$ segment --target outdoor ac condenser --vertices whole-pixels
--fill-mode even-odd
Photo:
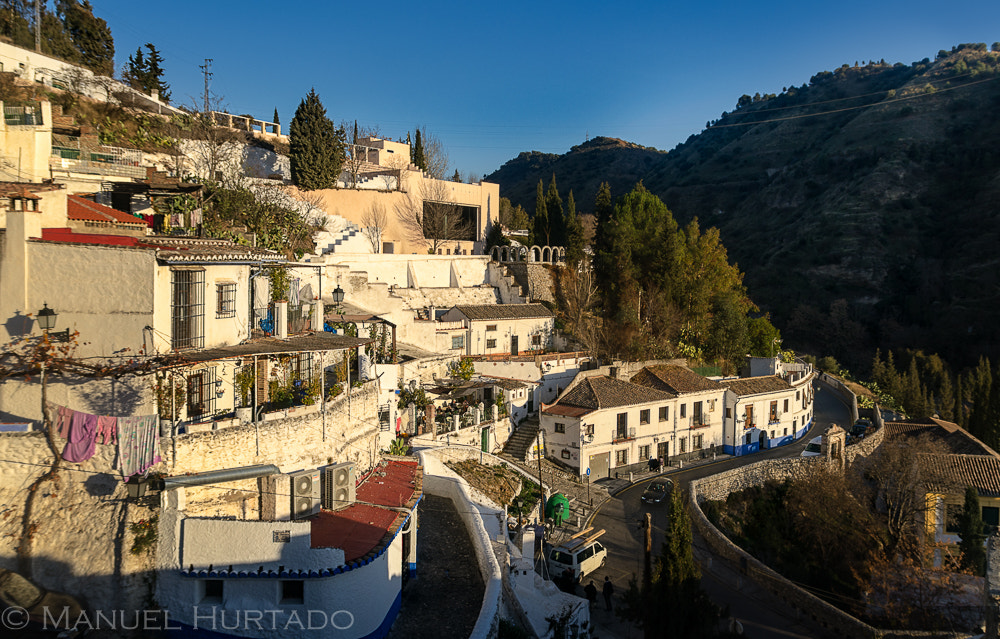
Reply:
[[[323,468],[323,478],[322,505],[325,510],[338,510],[349,506],[356,501],[356,477],[355,466],[353,462],[346,462],[327,466]]]
[[[318,513],[321,505],[320,496],[320,473],[319,469],[312,469],[289,474],[291,485],[291,513],[293,519],[303,518]]]

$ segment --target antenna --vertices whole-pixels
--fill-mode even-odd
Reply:
[[[208,115],[209,109],[209,84],[210,80],[214,74],[210,70],[213,59],[205,58],[205,65],[199,65],[199,68],[202,70],[204,78],[204,107],[203,112]]]

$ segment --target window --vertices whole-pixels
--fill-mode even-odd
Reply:
[[[563,449],[561,452],[561,458],[564,459],[570,459],[571,455],[570,456],[570,451],[567,449]]]
[[[627,413],[622,413],[617,415],[617,423],[616,440],[623,440],[627,438]]]
[[[1000,525],[1000,508],[996,507],[982,507],[982,519],[984,523],[984,533],[991,534],[996,531]]]
[[[783,411],[788,413],[789,409],[789,400],[785,398],[783,405]]]
[[[464,335],[458,335],[456,336],[452,336],[451,340],[452,342],[451,349],[460,349],[464,348]]]
[[[595,433],[595,427],[593,424],[590,424],[586,425],[586,434],[592,437]]]
[[[686,447],[687,443],[687,438],[682,436],[679,440],[679,452],[682,453],[688,452]]]
[[[224,592],[224,581],[217,579],[211,579],[202,581],[202,595],[200,603],[209,604],[222,604]]]
[[[541,344],[541,335],[532,335],[531,338],[531,344],[534,346],[540,346]]]
[[[640,411],[640,424],[650,424],[650,409],[645,409]]]
[[[754,428],[755,424],[753,410],[753,405],[752,404],[745,406],[745,428]]]
[[[716,408],[716,401],[718,400],[712,399],[708,400],[709,410],[708,412],[714,412]]]
[[[216,392],[215,387],[215,367],[197,371],[187,377],[187,413],[189,419],[214,413]]]
[[[639,447],[639,461],[645,461],[649,459],[650,455],[650,445],[644,445]]]
[[[494,332],[497,330],[497,326],[498,325],[495,324],[491,325],[486,325],[486,329],[484,329],[488,332]]]
[[[615,452],[616,467],[623,466],[628,464],[628,449],[620,449]]]
[[[302,380],[306,384],[311,383],[313,375],[312,366],[312,353],[308,352],[304,352],[297,355],[292,355],[289,362],[292,379]]]
[[[703,445],[703,435],[696,435],[692,437],[692,446],[693,450],[698,450],[702,449]]]
[[[496,348],[497,339],[487,339],[486,342],[486,348],[491,349]]]
[[[219,283],[217,286],[217,309],[216,314],[217,318],[228,318],[235,317],[236,313],[236,283]]]
[[[566,432],[565,425],[564,423],[555,423],[555,432],[558,433],[564,433]]]
[[[800,397],[800,391],[796,391],[796,393],[795,397],[796,401],[798,401]]]
[[[281,598],[279,603],[284,604],[304,604],[304,581],[299,580],[293,581],[281,581]]]
[[[681,404],[680,407],[680,417],[685,419],[686,415],[686,404]]]
[[[770,401],[769,414],[769,422],[773,423],[778,421],[778,416],[777,401]]]
[[[171,275],[171,287],[172,339],[171,344],[174,349],[202,348],[204,344],[203,326],[204,312],[204,270],[172,270]]]
[[[659,408],[659,421],[667,421],[669,414],[669,407],[664,406]]]
[[[725,415],[726,419],[731,419],[732,417],[732,409],[728,407],[725,410]]]
[[[700,427],[706,425],[708,423],[703,413],[703,402],[694,402],[692,405],[692,427]]]

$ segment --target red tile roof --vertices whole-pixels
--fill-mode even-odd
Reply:
[[[122,224],[133,226],[147,227],[148,223],[140,218],[97,203],[77,195],[67,195],[67,217],[71,220],[102,222],[113,225]]]
[[[646,366],[630,379],[632,383],[676,394],[716,390],[721,390],[721,385],[717,382],[706,378],[685,367],[674,365]]]
[[[349,507],[336,511],[323,511],[311,518],[311,548],[331,547],[344,549],[346,563],[365,557],[390,541],[407,516],[405,512],[392,508],[412,508],[420,497],[422,488],[422,472],[417,462],[397,459],[388,459],[380,462],[358,487],[356,492],[357,502]]]
[[[791,385],[785,380],[775,375],[762,376],[725,380],[720,381],[720,385],[727,387],[739,396],[744,396],[791,390]]]
[[[70,243],[140,247],[146,246],[139,243],[139,238],[127,236],[100,234],[76,233],[68,228],[43,228],[41,240],[65,243]]]

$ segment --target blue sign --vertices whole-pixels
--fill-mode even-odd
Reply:
[[[586,475],[589,477],[591,473],[591,471],[589,467],[588,467],[586,471]]]

